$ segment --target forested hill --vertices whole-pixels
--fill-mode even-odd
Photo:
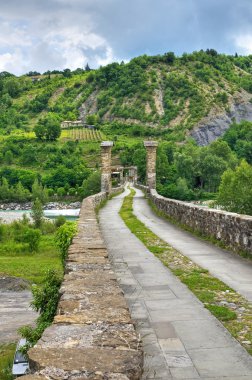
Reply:
[[[8,134],[17,130],[32,130],[38,120],[49,112],[53,113],[60,121],[81,119],[90,123],[115,123],[117,128],[126,128],[132,124],[136,135],[144,128],[154,128],[159,131],[163,129],[170,140],[182,141],[189,136],[193,136],[200,145],[206,145],[224,132],[234,120],[239,121],[243,119],[252,120],[252,56],[243,57],[218,54],[214,49],[186,54],[179,58],[175,57],[173,53],[167,53],[162,56],[142,56],[133,59],[128,63],[114,63],[96,70],[86,70],[78,69],[72,72],[67,69],[62,72],[48,72],[41,75],[34,72],[20,77],[16,77],[6,72],[0,73],[0,134]]]

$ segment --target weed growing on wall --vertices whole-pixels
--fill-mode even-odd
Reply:
[[[77,231],[77,224],[73,222],[67,222],[61,226],[58,230],[56,234],[56,243],[60,250],[61,254],[62,263],[64,264],[65,259],[67,254],[67,251],[71,243],[73,238]]]

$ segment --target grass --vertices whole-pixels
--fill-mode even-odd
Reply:
[[[62,272],[61,260],[59,251],[54,242],[54,234],[47,234],[42,236],[38,252],[31,253],[26,246],[11,241],[6,243],[1,243],[0,252],[0,273],[11,276],[23,278],[35,284],[41,284],[47,270],[52,269]]]
[[[13,378],[12,374],[11,373],[12,366],[14,354],[15,353],[16,345],[15,343],[10,343],[8,344],[0,344],[0,379],[3,380],[12,380]]]
[[[239,294],[218,279],[214,277],[205,269],[196,264],[166,243],[145,226],[133,213],[133,199],[136,191],[131,190],[130,194],[125,198],[120,211],[120,215],[131,232],[135,234],[151,252],[181,280],[197,297],[204,305],[228,330],[245,348],[252,356],[252,305]]]

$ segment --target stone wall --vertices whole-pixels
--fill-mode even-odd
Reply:
[[[65,267],[64,279],[60,289],[60,299],[56,316],[52,325],[45,330],[42,337],[34,347],[29,350],[29,358],[33,374],[21,378],[25,380],[53,380],[57,379],[82,380],[86,379],[93,380],[136,380],[141,378],[143,363],[143,352],[126,304],[122,291],[118,284],[109,260],[107,250],[96,218],[95,207],[106,198],[106,193],[99,193],[84,200],[82,204],[78,226],[78,233],[69,249]]]
[[[113,195],[119,194],[120,193],[124,191],[124,185],[119,186],[114,188],[111,188],[110,194]]]
[[[154,190],[150,190],[148,196],[158,209],[166,214],[174,220],[196,232],[200,232],[204,236],[212,238],[222,242],[233,251],[242,251],[247,253],[252,256],[252,216],[242,215],[237,214],[204,207],[181,201],[166,198],[160,195]],[[137,186],[147,193],[149,189],[145,186]]]

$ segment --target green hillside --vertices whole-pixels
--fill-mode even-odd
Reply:
[[[144,181],[145,163],[145,152],[142,145],[142,139],[153,138],[160,140],[158,156],[158,189],[163,195],[183,199],[194,199],[214,197],[220,184],[222,174],[227,170],[234,170],[244,158],[250,165],[252,160],[251,124],[247,122],[239,124],[242,119],[252,120],[252,56],[243,57],[218,54],[215,50],[211,49],[177,57],[172,53],[152,57],[144,56],[132,59],[129,63],[113,63],[97,70],[86,71],[81,69],[49,72],[43,74],[33,73],[18,77],[6,72],[0,73],[0,201],[30,200],[34,181],[39,183],[51,199],[77,199],[96,191],[99,187],[99,152],[100,140],[111,139],[116,142],[113,153],[114,164],[138,165],[140,178]],[[81,120],[83,124],[94,124],[96,129],[90,130],[79,127],[62,130],[59,137],[55,141],[52,132],[56,124],[60,131],[60,123],[66,120]],[[38,139],[34,133],[47,125],[50,132],[47,137]],[[220,136],[223,138],[205,147],[196,146],[209,144]]]
[[[0,128],[4,134],[16,129],[30,130],[40,117],[51,111],[58,115],[61,121],[68,120],[84,119],[89,115],[95,115],[96,119],[102,122],[118,121],[128,124],[139,124],[169,130],[170,133],[189,130],[212,110],[219,111],[228,111],[229,105],[235,101],[249,100],[252,96],[248,95],[252,92],[252,56],[244,57],[237,57],[218,54],[212,49],[206,52],[202,51],[176,58],[173,53],[168,53],[162,56],[143,56],[133,59],[127,64],[114,63],[93,71],[86,71],[79,69],[75,71],[65,70],[61,73],[55,74],[16,77],[7,73],[1,73],[0,80],[1,101]]]

